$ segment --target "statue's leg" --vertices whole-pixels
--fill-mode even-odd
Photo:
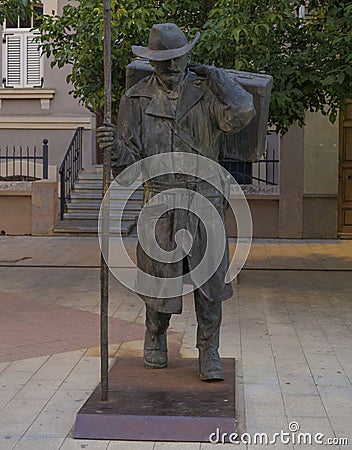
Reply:
[[[166,331],[169,325],[171,314],[159,312],[146,305],[146,329],[144,345],[144,365],[148,368],[160,369],[167,366],[167,340]]]
[[[200,377],[202,381],[224,380],[224,375],[222,365],[218,351],[219,343],[220,328],[222,319],[222,302],[210,302],[198,289],[194,293],[196,314],[198,323],[197,334],[197,347],[199,351],[199,365]]]

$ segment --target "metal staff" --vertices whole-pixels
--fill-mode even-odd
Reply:
[[[100,342],[101,364],[101,401],[108,401],[108,361],[109,357],[108,350],[108,311],[109,289],[109,270],[107,262],[104,258],[104,254],[108,260],[109,238],[109,201],[103,202],[102,217],[102,225],[101,236],[102,240],[101,269],[100,279],[101,285],[101,303],[100,326]],[[105,124],[111,123],[112,116],[111,111],[111,15],[110,0],[104,0],[104,101],[104,120]],[[108,190],[110,182],[110,147],[104,148],[103,163],[103,184],[102,191],[103,199]]]

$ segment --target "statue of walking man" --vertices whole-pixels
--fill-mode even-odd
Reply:
[[[107,124],[97,130],[99,148],[112,147],[112,175],[117,176],[124,168],[146,157],[173,152],[181,152],[204,156],[217,163],[222,150],[219,144],[221,134],[239,132],[250,123],[255,114],[252,96],[235,80],[227,75],[225,70],[203,65],[189,65],[191,50],[199,39],[199,32],[190,43],[182,30],[174,24],[168,23],[152,26],[147,47],[133,45],[132,50],[136,56],[149,60],[154,70],[153,74],[143,79],[129,89],[121,99],[117,127]],[[222,302],[233,295],[231,284],[224,282],[229,263],[227,239],[225,251],[219,267],[207,282],[193,290],[197,323],[197,346],[199,353],[199,367],[200,379],[204,381],[224,380],[224,375],[219,352],[219,336],[222,317]],[[175,232],[187,225],[193,237],[192,249],[181,260],[170,264],[155,260],[138,244],[137,251],[137,264],[139,269],[149,274],[167,279],[192,270],[202,258],[207,238],[205,227],[194,214],[183,210],[171,209],[163,214],[157,224],[155,234],[160,247],[169,252],[175,247]],[[182,313],[182,293],[172,298],[140,295],[146,304],[146,330],[144,346],[144,366],[153,369],[161,369],[167,366],[168,359],[167,346],[167,331],[172,314]],[[144,204],[155,195],[170,188],[183,188],[192,189],[206,197],[214,206],[224,221],[226,202],[218,191],[202,180],[177,173],[144,182]]]

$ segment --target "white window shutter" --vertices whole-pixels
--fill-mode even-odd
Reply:
[[[11,88],[30,88],[42,86],[43,68],[43,63],[38,43],[34,39],[33,33],[20,33],[5,34],[3,40],[4,44],[3,51],[3,72],[4,86]]]
[[[22,84],[22,68],[23,42],[20,35],[5,35],[5,65],[4,63],[5,71],[4,75],[5,81],[5,87],[20,87]]]
[[[38,42],[35,41],[33,35],[25,35],[25,47],[26,51],[25,66],[25,78],[24,83],[26,87],[41,87],[41,56]]]

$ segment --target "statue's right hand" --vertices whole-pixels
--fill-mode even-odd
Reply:
[[[116,140],[116,127],[111,123],[104,123],[104,125],[98,128],[97,127],[96,134],[97,142],[99,146],[100,149],[103,150],[109,147],[113,147],[114,144]]]

